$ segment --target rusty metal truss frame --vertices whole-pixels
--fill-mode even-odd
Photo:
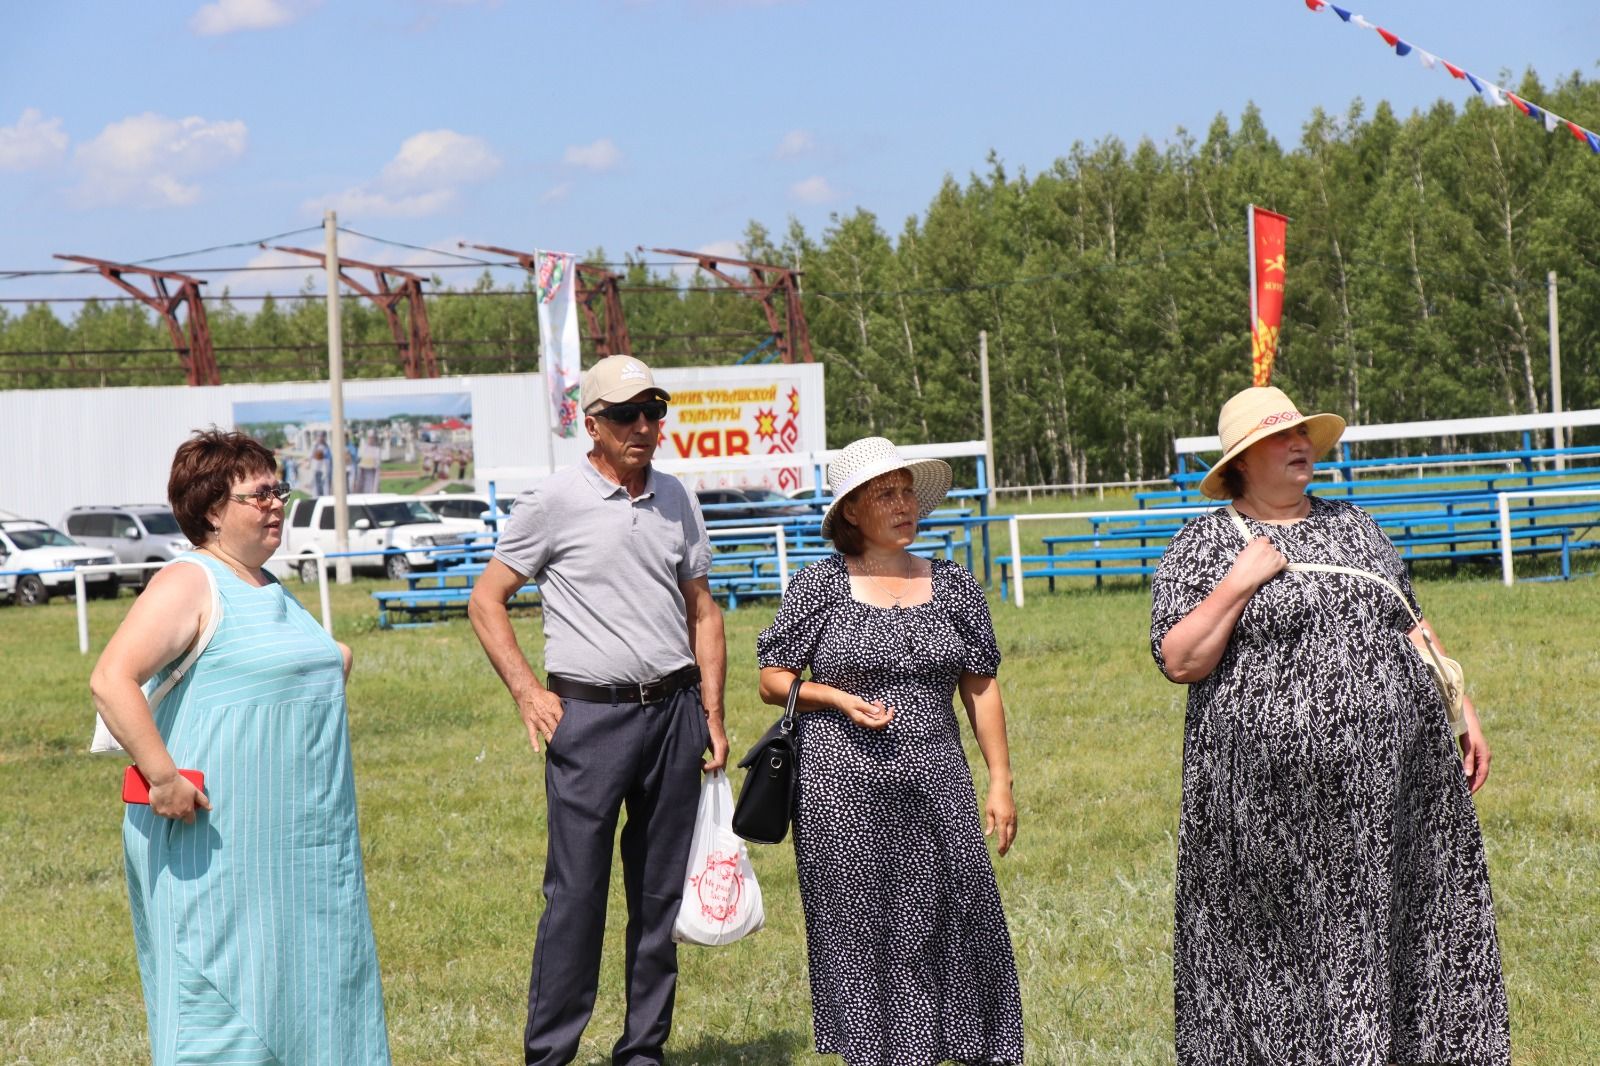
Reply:
[[[153,270],[147,268],[79,255],[55,254],[54,258],[92,265],[102,276],[157,312],[166,324],[189,385],[220,385],[220,378],[208,323],[199,286],[206,284],[203,280],[179,273]],[[153,295],[124,279],[123,274],[149,278],[154,289]],[[186,322],[179,323],[177,311],[184,307],[188,310]],[[168,282],[177,283],[177,292],[169,292]]]
[[[340,280],[351,289],[373,301],[384,312],[399,352],[402,369],[407,378],[438,378],[439,372],[422,287],[424,277],[393,266],[378,265],[340,257]],[[285,246],[269,246],[276,250],[326,263],[325,254],[300,248]],[[346,267],[373,272],[376,288],[369,287],[346,273]],[[397,309],[403,301],[407,310],[406,322],[402,324]],[[390,288],[393,280],[399,281],[398,288]]]
[[[721,281],[729,288],[747,295],[761,304],[782,363],[814,362],[809,333],[801,300],[800,271],[782,266],[729,258],[670,248],[650,248],[652,252],[694,260],[699,268]],[[726,272],[723,267],[743,268],[751,280],[743,281]],[[777,308],[779,300],[784,307],[781,322]]]

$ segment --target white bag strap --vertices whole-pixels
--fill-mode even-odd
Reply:
[[[220,593],[215,576],[209,566],[200,561],[181,558],[173,562],[188,562],[199,567],[205,575],[210,593],[211,602],[208,620],[190,650],[179,664],[147,698],[150,711],[153,715],[164,698],[187,674],[211,640],[221,620],[223,609]]]
[[[1303,563],[1291,562],[1286,567],[1289,571],[1339,573],[1364,578],[1380,584],[1391,591],[1400,602],[1421,633],[1430,655],[1440,670],[1445,670],[1440,655],[1422,622],[1401,590],[1390,581],[1378,574],[1365,570],[1328,564]],[[1225,508],[1230,518],[1248,544],[1254,537],[1231,502]]]

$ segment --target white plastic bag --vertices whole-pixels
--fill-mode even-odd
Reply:
[[[683,898],[673,931],[673,941],[708,946],[727,945],[761,929],[765,921],[762,895],[749,860],[746,843],[732,832],[733,795],[726,773],[720,770],[704,776],[684,886]]]

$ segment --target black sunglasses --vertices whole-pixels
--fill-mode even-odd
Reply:
[[[595,417],[605,419],[619,425],[631,425],[636,421],[641,413],[651,422],[659,422],[666,414],[668,407],[667,402],[657,399],[652,399],[647,401],[616,404],[590,412]]]

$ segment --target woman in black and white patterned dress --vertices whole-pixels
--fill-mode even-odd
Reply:
[[[1185,730],[1174,944],[1176,1044],[1180,1064],[1336,1064],[1358,1066],[1415,1063],[1502,1066],[1510,1061],[1507,1007],[1482,838],[1470,796],[1487,777],[1490,753],[1469,700],[1457,757],[1446,709],[1414,644],[1413,618],[1389,588],[1355,575],[1285,571],[1287,563],[1331,564],[1373,572],[1395,584],[1420,616],[1402,560],[1371,516],[1350,504],[1305,495],[1315,458],[1336,443],[1345,423],[1334,415],[1303,417],[1277,388],[1254,388],[1230,399],[1218,424],[1226,452],[1201,485],[1206,496],[1232,500],[1251,535],[1248,543],[1224,508],[1192,520],[1174,537],[1152,582],[1152,650],[1167,678],[1190,684]]]
[[[984,593],[967,571],[953,561],[920,559],[907,552],[918,524],[949,491],[950,467],[934,459],[906,464],[883,438],[867,438],[846,448],[828,469],[835,500],[822,524],[842,553],[812,564],[791,580],[775,621],[758,639],[762,697],[781,706],[795,677],[812,670],[799,695],[799,753],[794,842],[806,928],[816,1050],[841,1056],[848,1066],[934,1066],[939,1063],[1012,1064],[1023,1062],[1021,1003],[1013,952],[985,839],[985,822],[1004,856],[1017,831],[1003,709],[996,678],[1000,658]],[[951,698],[959,691],[988,770],[989,786],[981,820]]]

